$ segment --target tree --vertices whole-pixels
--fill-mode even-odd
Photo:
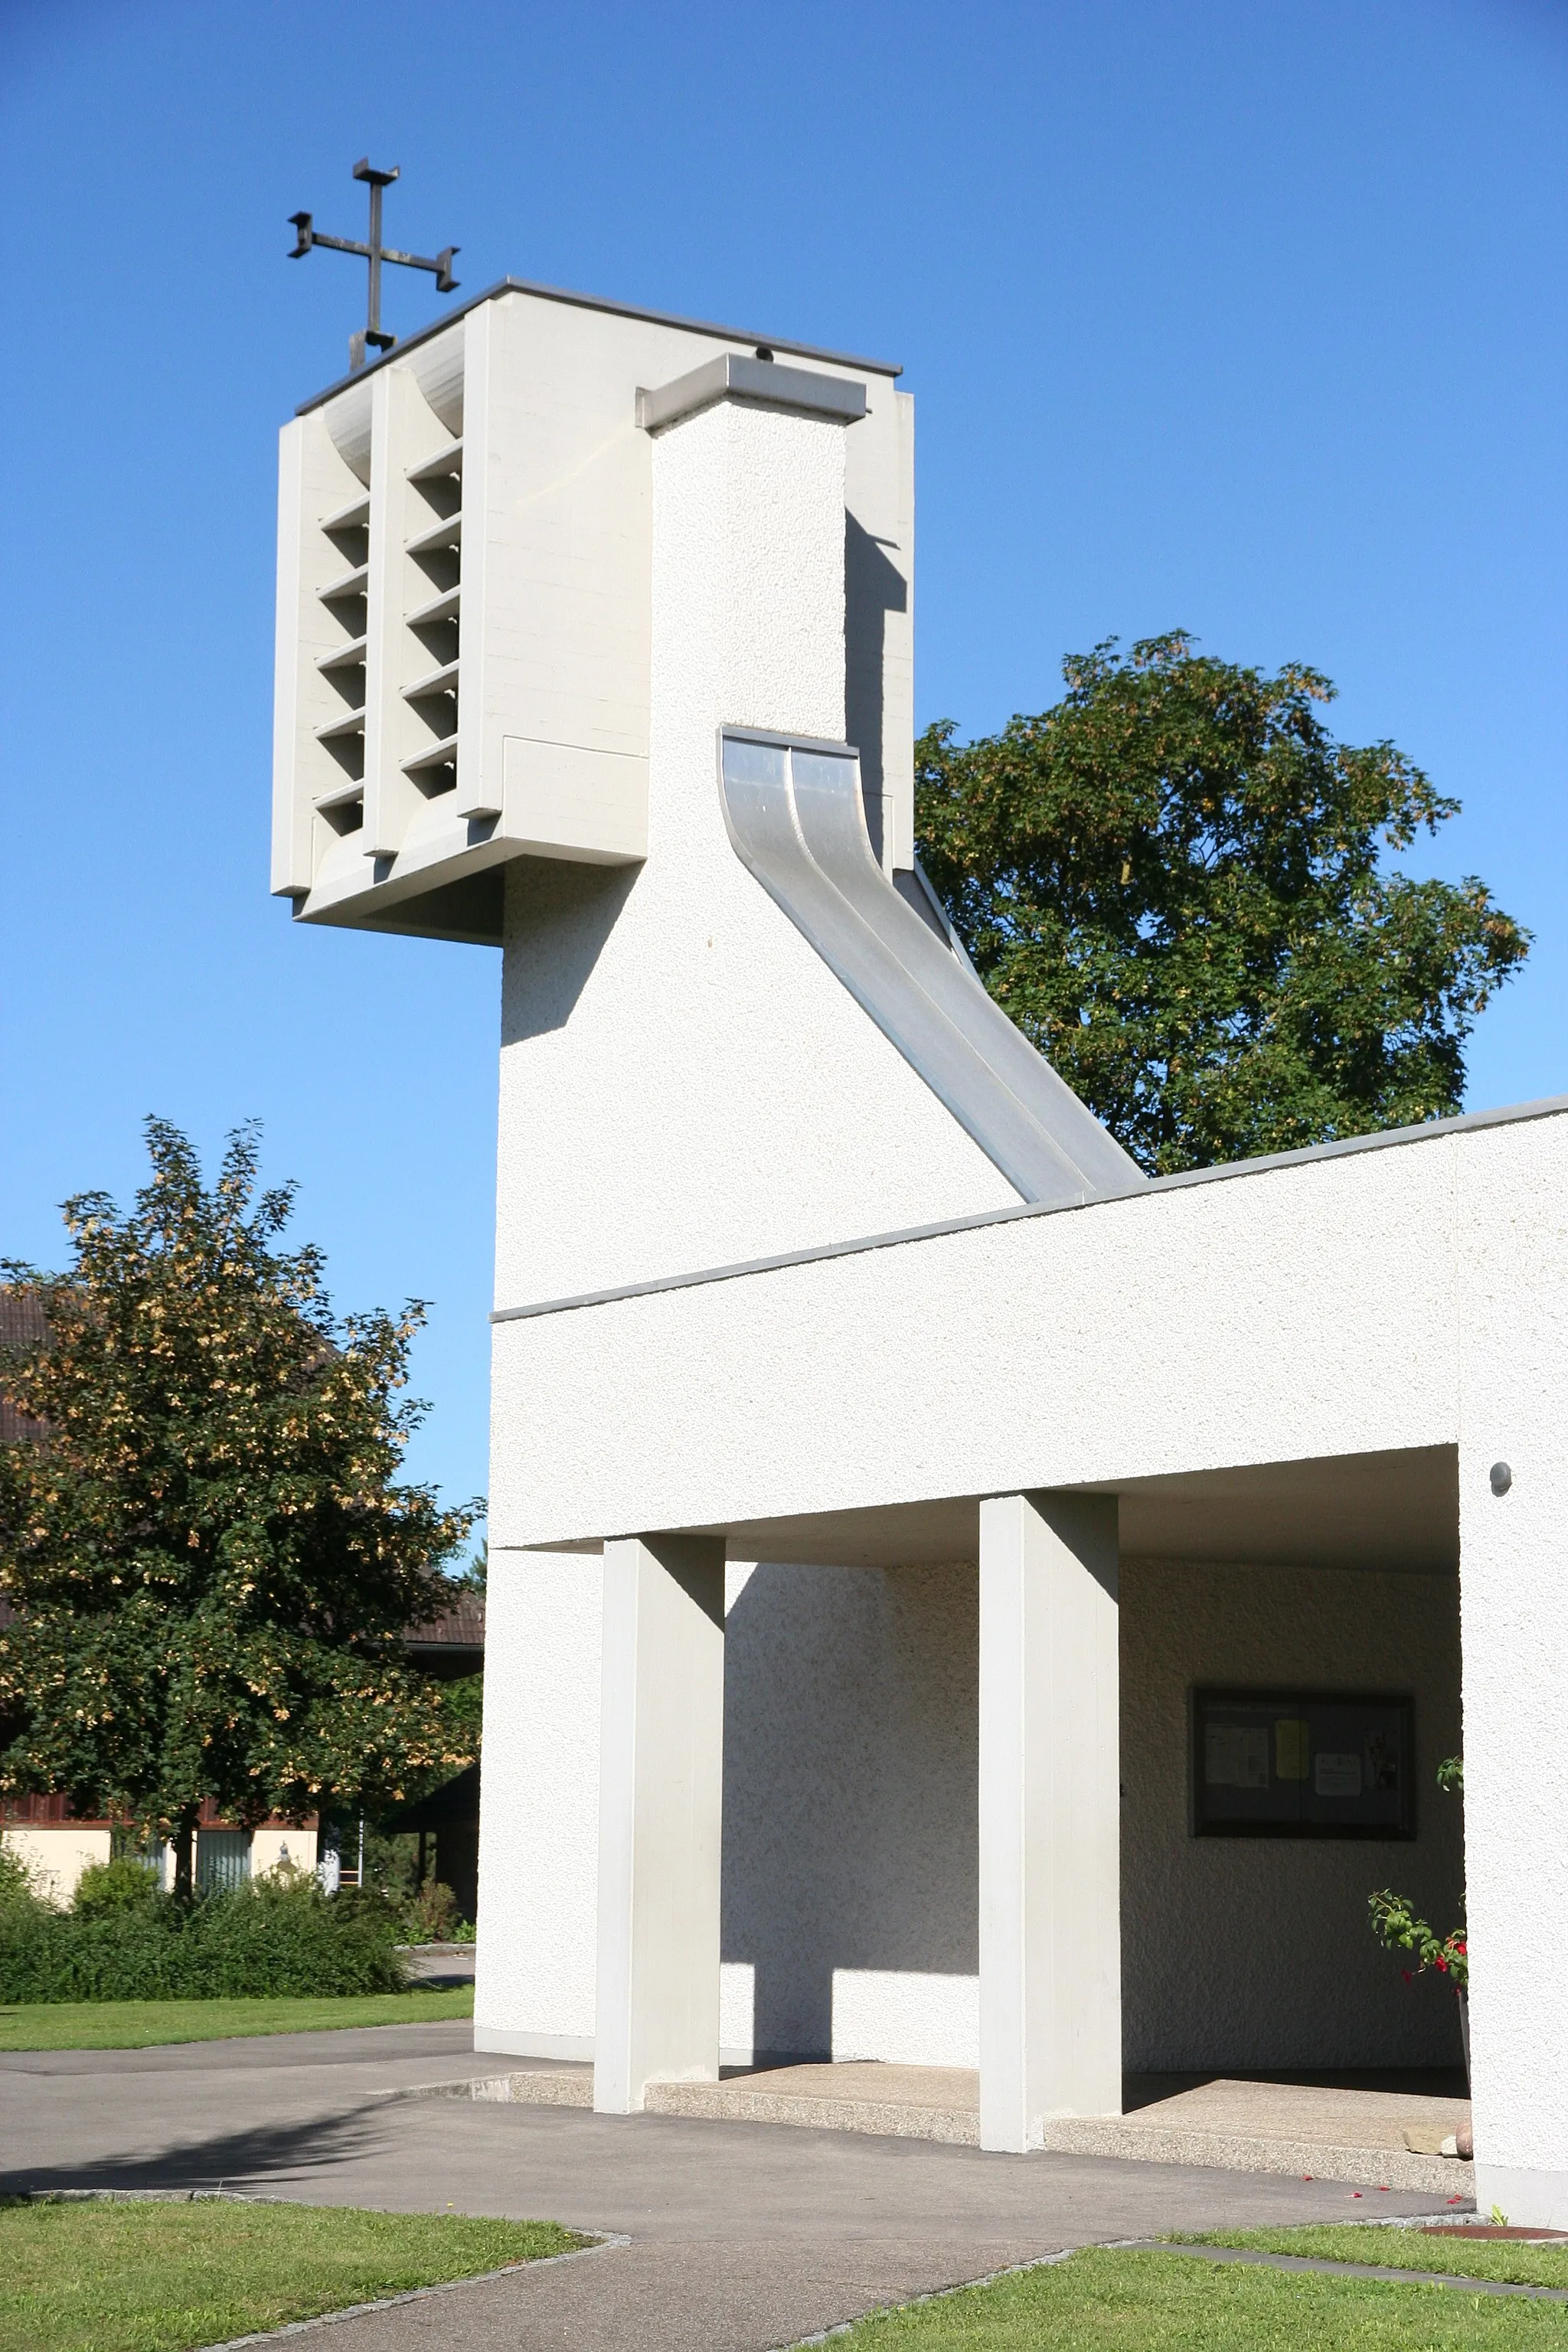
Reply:
[[[153,1177],[124,1216],[103,1193],[80,1194],[63,1207],[75,1262],[60,1276],[7,1261],[2,1270],[42,1306],[45,1339],[0,1354],[0,1390],[43,1427],[35,1440],[0,1446],[0,1591],[15,1612],[0,1634],[0,1791],[66,1791],[76,1810],[126,1819],[174,1842],[177,1893],[191,1892],[195,1824],[205,1798],[247,1827],[275,1812],[296,1822],[331,1798],[368,1806],[397,1802],[432,1773],[464,1768],[474,1752],[443,1693],[402,1659],[397,1637],[442,1604],[441,1566],[465,1540],[476,1509],[441,1510],[429,1488],[393,1483],[404,1445],[423,1408],[395,1402],[423,1307],[333,1320],[319,1250],[274,1246],[291,1209],[292,1187],[258,1193],[255,1130],[234,1133],[211,1191],[185,1137],[156,1118],[146,1123]]]
[[[1357,749],[1335,742],[1319,715],[1335,689],[1319,672],[1290,664],[1273,676],[1196,655],[1184,633],[1116,650],[1114,639],[1065,662],[1066,698],[1037,717],[1016,716],[1000,734],[959,746],[952,721],[931,726],[917,744],[917,834],[922,859],[990,992],[1151,1174],[1232,1160],[1458,1112],[1464,1090],[1463,1043],[1481,1008],[1528,953],[1529,937],[1473,876],[1458,884],[1415,880],[1380,865],[1380,848],[1403,849],[1458,811],[1391,742]]]

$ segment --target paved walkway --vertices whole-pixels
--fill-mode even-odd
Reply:
[[[1077,2243],[1298,2221],[1443,2209],[1441,2198],[1370,2189],[1363,2200],[1333,2182],[1051,2154],[1015,2159],[928,2141],[655,2116],[613,2120],[576,2109],[385,2096],[466,2074],[493,2074],[498,2062],[464,2047],[469,2029],[458,2022],[121,2052],[0,2054],[0,2189],[223,2186],[305,2200],[546,2218],[627,2235],[630,2246],[340,2323],[320,2339],[329,2352],[766,2352],[874,2308]]]

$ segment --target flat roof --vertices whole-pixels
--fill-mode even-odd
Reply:
[[[742,330],[507,276],[423,328],[398,341],[363,368],[339,379],[298,406],[294,414],[302,415],[369,376],[378,367],[444,331],[478,306],[510,292],[676,328],[731,342],[759,345],[790,355],[858,369],[894,378],[904,373],[900,364],[818,347],[766,333]]]

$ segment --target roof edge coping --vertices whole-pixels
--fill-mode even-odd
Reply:
[[[479,306],[510,292],[683,330],[756,348],[762,345],[777,352],[897,379],[904,373],[901,364],[839,352],[668,312],[507,276],[399,341],[362,368],[337,380],[294,408],[295,416],[308,414],[423,342],[441,333]]]

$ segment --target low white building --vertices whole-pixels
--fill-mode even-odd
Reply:
[[[1568,2222],[1568,1734],[1564,1734],[1568,1100],[1149,1182],[987,1000],[918,874],[911,825],[912,420],[894,369],[506,282],[306,407],[283,435],[275,883],[299,917],[503,949],[489,1603],[476,2041],[496,2052],[594,2057],[598,2106],[634,2111],[650,2082],[785,2052],[979,2066],[984,2146],[1026,2150],[1050,2116],[1118,2111],[1123,2071],[1443,2065],[1458,2056],[1453,2001],[1402,1976],[1367,1930],[1368,1891],[1392,1883],[1447,1926],[1468,1886],[1478,2195],[1520,2220]],[[1434,1776],[1463,1744],[1465,1820]]]

